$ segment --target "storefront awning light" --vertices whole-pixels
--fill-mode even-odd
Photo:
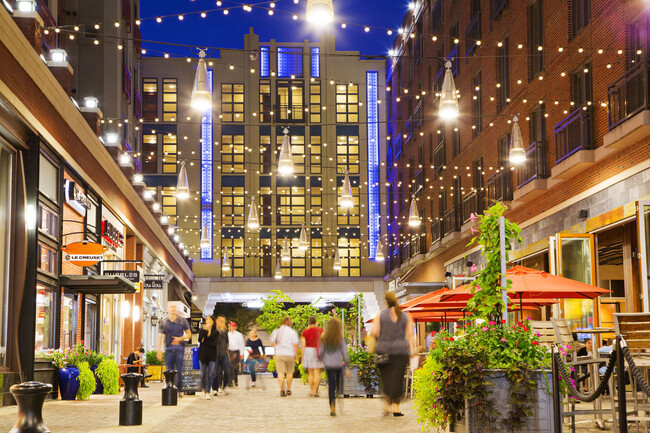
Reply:
[[[228,255],[228,251],[229,250],[225,249],[224,256],[222,262],[222,271],[226,272],[230,271],[230,260]]]
[[[276,279],[282,279],[282,275],[280,259],[278,259],[276,263],[276,265],[274,277]]]
[[[188,180],[187,171],[185,167],[185,161],[181,161],[180,167],[178,175],[176,194],[175,194],[177,199],[186,199],[190,197],[190,193]]]
[[[346,169],[345,176],[343,182],[341,194],[340,204],[342,208],[351,208],[353,205],[353,200],[352,189],[348,171]]]
[[[446,69],[440,94],[439,111],[439,116],[445,120],[451,120],[457,118],[459,115],[459,106],[457,96],[456,88],[453,75],[451,68],[452,64],[449,60],[446,63]]]
[[[285,237],[283,243],[281,253],[281,257],[282,261],[290,261],[291,257],[291,255],[288,241],[287,237]]]
[[[248,218],[248,222],[247,224],[249,229],[253,230],[259,228],[259,219],[257,207],[255,200],[255,196],[253,196],[251,200],[251,201]]]
[[[518,124],[518,117],[515,116],[513,119],[513,126],[511,136],[511,148],[509,154],[509,160],[511,164],[518,165],[523,164],[526,160],[526,153],[524,144],[519,125]]]
[[[413,194],[411,203],[410,207],[409,216],[408,222],[409,226],[414,227],[419,226],[421,222],[420,220],[419,213],[417,208],[417,204],[415,194]]]
[[[340,253],[338,248],[337,247],[334,260],[333,268],[338,271],[339,270],[342,268],[341,264]]]
[[[110,132],[105,135],[105,138],[106,144],[113,145],[117,144],[119,139],[119,138],[118,134],[114,132]]]
[[[278,171],[282,176],[293,174],[294,170],[294,167],[292,151],[288,134],[289,131],[286,127],[284,130],[284,135],[280,152],[278,163]]]
[[[383,247],[381,241],[382,240],[378,240],[376,253],[375,258],[376,261],[384,261]]]
[[[298,248],[303,251],[306,251],[309,247],[307,236],[306,232],[305,223],[303,223],[302,226],[299,239]]]
[[[52,62],[59,63],[63,63],[67,62],[67,54],[65,50],[63,49],[54,49],[50,50],[50,59]]]
[[[191,107],[201,112],[208,110],[212,105],[212,100],[209,86],[207,78],[207,66],[204,58],[206,55],[202,49],[199,53],[200,58],[198,63],[191,96]]]
[[[309,23],[317,25],[324,25],[332,22],[334,18],[333,4],[332,0],[308,0],[306,7],[306,18]]]
[[[97,98],[92,96],[90,97],[85,97],[84,100],[84,107],[86,108],[90,108],[95,109],[93,108],[98,108],[98,102],[99,102]]]

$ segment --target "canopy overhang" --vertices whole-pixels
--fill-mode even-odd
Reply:
[[[60,285],[73,290],[79,293],[88,294],[131,294],[137,292],[133,283],[121,276],[89,275],[62,275],[59,280]]]

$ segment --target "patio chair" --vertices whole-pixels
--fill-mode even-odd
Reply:
[[[645,380],[648,381],[648,371],[650,367],[650,313],[614,313],[614,324],[616,335],[622,337],[625,341],[635,364],[637,368],[641,369]],[[643,392],[638,392],[636,381],[630,370],[631,392],[633,399],[633,410],[628,412],[628,421],[636,424],[638,432],[642,422],[647,433],[650,421],[650,410],[648,398]]]

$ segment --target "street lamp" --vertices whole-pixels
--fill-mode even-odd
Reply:
[[[513,119],[513,126],[511,136],[511,148],[509,154],[509,161],[513,164],[518,165],[523,164],[526,160],[526,152],[524,147],[523,140],[518,122],[518,118],[516,115]]]
[[[309,246],[306,232],[305,223],[302,223],[302,226],[299,239],[298,248],[303,251],[307,250]]]
[[[377,248],[375,259],[377,261],[384,261],[383,247],[380,239],[379,241],[378,239]]]
[[[248,221],[248,228],[252,230],[259,228],[259,218],[257,208],[255,201],[255,196],[253,196],[251,200],[250,208],[249,212]]]
[[[187,171],[185,167],[185,161],[181,161],[181,164],[178,175],[177,186],[176,193],[175,194],[177,199],[186,199],[190,196],[188,179],[187,175]]]
[[[282,261],[290,261],[291,257],[290,251],[288,243],[288,239],[285,237],[284,239],[282,248],[281,253],[281,257]]]
[[[274,277],[276,279],[282,279],[282,276],[280,259],[278,259],[276,263],[276,265]]]
[[[198,63],[191,96],[191,107],[202,112],[208,110],[212,105],[211,95],[207,79],[207,66],[204,58],[206,55],[204,50],[200,50],[199,55],[200,58]]]
[[[284,135],[280,152],[278,163],[278,172],[283,176],[291,174],[294,172],[294,168],[292,151],[288,135],[289,131],[286,127],[284,130]]]
[[[210,241],[208,237],[207,223],[202,226],[202,228],[200,242],[200,246],[202,249],[211,247],[210,246]]]
[[[230,271],[230,261],[228,255],[228,251],[226,248],[225,251],[222,263],[222,271],[226,272]]]
[[[341,207],[346,208],[351,208],[353,205],[353,199],[352,190],[348,170],[346,169],[342,187],[340,203]]]
[[[412,227],[416,227],[420,225],[421,221],[420,220],[419,213],[417,207],[415,194],[413,194],[412,197],[409,214],[408,225]]]
[[[445,75],[443,81],[442,88],[440,92],[439,115],[443,120],[451,120],[457,118],[459,115],[459,106],[457,98],[456,89],[452,71],[451,72],[452,63],[447,60]]]
[[[337,247],[335,255],[333,268],[338,271],[339,270],[342,268],[339,250]]]

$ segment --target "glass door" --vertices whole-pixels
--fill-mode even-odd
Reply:
[[[85,320],[84,327],[84,345],[95,352],[97,349],[97,337],[98,315],[98,311],[96,298],[86,294],[84,297],[84,316]]]
[[[638,213],[637,217],[639,230],[639,250],[640,256],[641,294],[643,305],[643,312],[650,312],[650,295],[649,291],[650,281],[650,201],[638,201]]]

